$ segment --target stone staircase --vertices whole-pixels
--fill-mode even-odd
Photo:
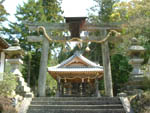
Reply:
[[[108,97],[96,98],[98,97],[50,97],[35,97],[32,101],[27,112],[28,113],[125,113],[123,106],[119,98],[117,97],[112,98]]]

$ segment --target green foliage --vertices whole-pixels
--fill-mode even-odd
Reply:
[[[54,96],[56,93],[57,87],[57,83],[55,79],[53,78],[52,77],[52,76],[48,74],[47,76],[46,87],[46,95],[49,96]]]
[[[1,0],[0,3],[0,25],[2,21],[3,22],[4,21],[8,19],[6,17],[8,14],[5,9],[2,3],[5,1],[3,0]]]
[[[37,82],[39,73],[39,69],[41,52],[41,42],[36,43],[32,43],[27,41],[27,36],[32,35],[36,35],[34,36],[40,35],[35,31],[29,31],[29,30],[28,26],[23,23],[26,22],[37,22],[58,23],[61,21],[63,21],[63,19],[61,15],[63,13],[61,10],[60,3],[62,2],[59,0],[28,0],[25,4],[25,1],[22,6],[20,5],[17,6],[17,8],[15,16],[17,20],[17,22],[10,23],[9,26],[11,28],[5,28],[4,34],[6,34],[10,37],[8,41],[11,45],[12,41],[11,40],[13,37],[14,36],[18,38],[20,42],[20,46],[25,50],[27,54],[24,57],[24,63],[23,74],[26,79],[31,87],[34,89],[32,90],[36,90]],[[51,56],[51,51],[58,47],[60,45],[57,43],[51,43],[50,46],[49,57],[50,63],[52,59],[53,60]],[[58,34],[54,32],[53,32],[53,34]]]
[[[149,39],[150,33],[150,13],[149,15],[150,7],[150,1],[148,0],[130,0],[129,2],[123,1],[114,5],[114,10],[111,16],[112,18],[115,22],[121,21],[125,24],[122,26],[123,30],[123,34],[124,40],[127,42],[124,45],[125,48],[123,48],[124,51],[128,49],[127,47],[129,42],[132,37],[136,37],[146,49],[147,50],[145,54],[144,55],[145,60],[144,64],[145,63],[147,62],[150,55],[149,51],[150,47],[149,48],[150,42],[150,37]],[[118,15],[118,19],[114,18],[117,17],[114,15]]]
[[[140,85],[142,85],[144,90],[150,90],[150,78],[145,76],[143,82],[142,80],[142,84]]]
[[[88,58],[95,62],[100,63],[98,64],[102,64],[102,55],[101,44],[93,43],[91,43],[89,47],[92,48],[90,52],[89,51],[88,55],[89,53]]]
[[[111,59],[112,77],[113,81],[114,95],[116,95],[120,90],[123,86],[124,83],[128,81],[128,77],[130,72],[132,69],[130,65],[129,66],[127,57],[123,56],[123,54],[119,54],[119,53],[123,53],[121,47],[123,44],[115,43],[109,43],[110,53],[112,53],[111,55]],[[90,22],[98,24],[101,23],[110,23],[115,21],[113,20],[117,20],[114,22],[117,22],[118,21],[117,15],[118,14],[114,13],[116,9],[115,9],[114,5],[119,3],[119,0],[94,0],[97,4],[97,6],[91,9],[93,10],[92,14],[90,14]],[[91,43],[90,46],[92,49],[89,56],[92,60],[100,63],[101,65],[102,63],[102,53],[101,46],[102,45],[98,44]],[[103,90],[104,88],[104,80],[101,80],[100,83],[100,90]],[[94,11],[98,12],[98,15],[95,15]],[[97,34],[100,35],[100,34],[101,33]],[[116,18],[111,18],[114,17]],[[122,47],[123,48],[124,48],[124,46]],[[119,50],[121,51],[118,51]]]
[[[89,13],[90,19],[88,19],[92,22],[97,23],[106,23],[111,22],[111,16],[113,12],[114,8],[113,7],[114,4],[120,0],[92,0],[96,2],[96,5],[93,7],[91,9]],[[96,11],[98,14],[95,14]]]
[[[2,81],[0,81],[0,96],[11,96],[13,90],[14,91],[15,90],[17,85],[16,76],[9,73],[4,73],[4,80]]]
[[[129,75],[132,70],[132,66],[128,64],[128,60],[127,57],[120,54],[116,54],[112,56],[111,59],[112,76],[113,82],[114,93],[115,95],[121,91],[119,90],[123,87],[124,83],[126,83],[128,81]]]
[[[40,64],[39,66],[40,62],[41,52],[37,50],[38,51],[32,52],[28,52],[28,53],[24,58],[23,60],[26,62],[23,64],[23,68],[24,67],[22,72],[25,78],[32,89],[35,90],[38,83],[37,84],[38,80],[39,68]]]
[[[3,2],[6,0],[0,0],[0,34],[3,30],[3,22],[7,21],[7,16],[9,15],[5,9],[3,5]]]

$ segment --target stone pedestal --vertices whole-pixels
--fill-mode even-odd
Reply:
[[[21,72],[20,71],[19,67],[20,67],[22,63],[23,65],[23,61],[22,60],[18,58],[19,59],[9,59],[5,60],[11,65],[11,73],[17,76],[18,84],[17,88],[16,89],[16,93],[26,97],[32,97],[33,95],[31,92],[30,88],[28,87],[26,82],[25,82]]]
[[[139,58],[133,58],[135,59],[130,59],[129,61],[129,65],[130,63],[133,67],[133,69],[131,73],[130,80],[135,81],[139,81],[143,80],[144,75],[142,74],[144,74],[142,70],[141,69],[141,65],[144,60],[145,59]]]

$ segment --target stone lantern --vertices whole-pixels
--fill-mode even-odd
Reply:
[[[7,57],[6,61],[10,64],[11,68],[11,73],[17,76],[18,84],[17,88],[16,89],[16,93],[17,93],[23,96],[30,96],[31,98],[32,94],[31,92],[30,94],[30,89],[27,85],[27,84],[24,80],[22,73],[20,71],[20,67],[23,63],[22,58],[21,60],[23,53],[24,55],[24,53],[19,44],[19,41],[16,37],[13,41],[13,42],[12,46],[8,47],[10,48],[4,49],[4,51],[6,54],[6,59]]]
[[[144,60],[141,56],[144,52],[145,51],[144,47],[140,46],[138,40],[134,37],[133,39],[132,37],[131,44],[131,45],[128,50],[128,54],[130,57],[129,64],[131,64],[133,68],[133,69],[130,75],[129,80],[127,87],[127,91],[128,89],[127,93],[132,95],[133,94],[141,93],[142,89],[141,91],[142,87],[141,82],[143,81],[144,75],[144,74],[141,69],[141,64],[142,64]]]
[[[131,77],[129,77],[133,80],[138,80],[136,79],[141,80],[143,77],[143,73],[141,69],[141,64],[142,64],[144,60],[145,59],[141,58],[142,53],[143,54],[145,50],[141,45],[140,47],[139,43],[135,37],[133,39],[132,37],[131,47],[130,45],[128,53],[130,57],[129,64],[131,64],[133,68],[132,72],[131,73]]]
[[[21,60],[22,56],[24,53],[20,46],[19,45],[19,41],[16,37],[13,41],[12,47],[11,45],[9,48],[8,48],[3,51],[5,52],[7,56],[6,55],[7,60],[6,60],[9,64],[10,62],[11,68],[11,72],[17,76],[22,76],[22,75],[19,69],[20,65],[23,64],[23,61]]]

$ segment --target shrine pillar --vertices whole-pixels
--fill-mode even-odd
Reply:
[[[56,97],[60,97],[61,93],[61,89],[60,91],[61,85],[60,87],[61,83],[61,79],[59,77],[57,80],[57,86]]]
[[[3,79],[4,68],[5,60],[5,54],[6,53],[2,52],[0,54],[0,81],[4,80]]]
[[[96,97],[101,97],[99,90],[99,82],[97,77],[95,80],[95,83],[96,93]]]

